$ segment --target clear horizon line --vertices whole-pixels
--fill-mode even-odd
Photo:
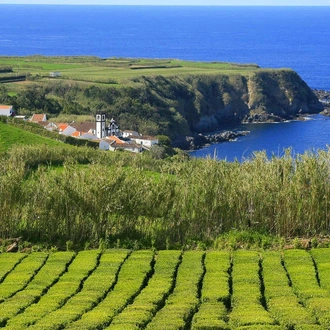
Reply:
[[[144,7],[201,7],[330,7],[330,3],[329,5],[322,4],[302,5],[287,4],[287,5],[280,4],[282,5],[256,4],[246,5],[238,4],[234,4],[226,5],[228,4],[218,5],[214,5],[193,4],[189,5],[183,4],[177,4],[179,5],[173,4],[168,5],[166,4],[114,4],[92,3],[85,3],[81,4],[73,3],[18,3],[0,2],[0,5],[25,5],[30,6],[36,5],[51,6],[55,5],[72,6],[126,6],[137,7],[135,6]]]

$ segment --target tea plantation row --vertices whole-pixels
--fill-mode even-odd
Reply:
[[[297,330],[330,329],[330,249],[325,249],[272,251],[262,252],[241,250],[233,252],[223,251],[176,251],[164,250],[156,252],[145,250],[134,251],[126,250],[95,250],[76,252],[62,252],[46,253],[42,252],[7,254],[0,254],[0,327],[6,329],[105,329],[122,330],[145,329],[152,330],[177,329],[207,330],[205,329]]]

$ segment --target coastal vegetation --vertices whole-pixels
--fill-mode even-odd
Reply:
[[[4,238],[21,236],[26,241],[51,247],[56,246],[63,249],[68,242],[78,250],[87,245],[97,247],[101,241],[108,247],[121,246],[129,247],[182,248],[211,247],[215,248],[234,247],[241,241],[243,245],[264,247],[268,246],[283,247],[285,238],[304,237],[317,240],[312,244],[318,245],[318,237],[328,235],[329,223],[329,151],[320,151],[316,154],[292,155],[289,149],[282,158],[274,157],[270,159],[262,152],[242,163],[221,161],[210,159],[189,159],[188,155],[179,151],[172,157],[160,159],[151,153],[134,155],[124,152],[105,152],[89,147],[79,147],[63,144],[51,147],[46,144],[13,146],[2,153],[0,180],[1,197],[0,236]],[[234,239],[233,235],[225,236],[233,230],[251,233],[251,237]]]
[[[109,118],[115,118],[120,127],[137,131],[147,135],[156,135],[160,134],[168,136],[174,141],[180,137],[190,135],[195,132],[210,132],[225,124],[256,120],[261,117],[264,121],[289,119],[304,113],[314,113],[322,110],[316,97],[303,80],[291,69],[263,69],[254,64],[245,65],[211,62],[194,62],[175,60],[128,59],[120,58],[101,59],[96,57],[51,57],[33,56],[31,57],[0,57],[0,65],[5,73],[0,73],[0,80],[26,75],[26,82],[7,82],[0,85],[0,103],[12,104],[19,114],[46,113],[51,120],[60,115],[94,115],[98,112],[105,112]],[[58,76],[50,78],[50,72],[58,72]]]

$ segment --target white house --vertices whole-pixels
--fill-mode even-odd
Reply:
[[[130,136],[130,139],[135,142],[135,143],[139,145],[143,145],[145,147],[149,148],[154,145],[159,143],[158,139],[156,137],[148,136]]]
[[[10,116],[14,116],[14,111],[13,106],[7,105],[0,105],[0,116],[5,116],[9,117]]]
[[[137,143],[122,143],[115,141],[117,140],[106,139],[102,139],[99,143],[99,149],[104,150],[116,151],[117,150],[124,150],[136,153],[142,152],[143,151],[143,147],[140,145],[135,144]]]
[[[60,77],[61,73],[59,72],[50,72],[49,76],[53,78],[58,77]]]
[[[69,136],[77,130],[73,127],[69,125],[61,132],[59,133],[67,136]]]
[[[131,130],[124,130],[123,132],[122,130],[122,135],[124,138],[134,136],[139,136],[139,133],[135,131]]]

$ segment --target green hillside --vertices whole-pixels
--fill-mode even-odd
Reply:
[[[54,146],[58,146],[63,145],[62,143],[51,139],[43,137],[37,134],[32,133],[20,128],[15,127],[11,125],[6,124],[0,121],[0,153],[6,151],[10,148],[14,146],[25,145],[39,145]]]

